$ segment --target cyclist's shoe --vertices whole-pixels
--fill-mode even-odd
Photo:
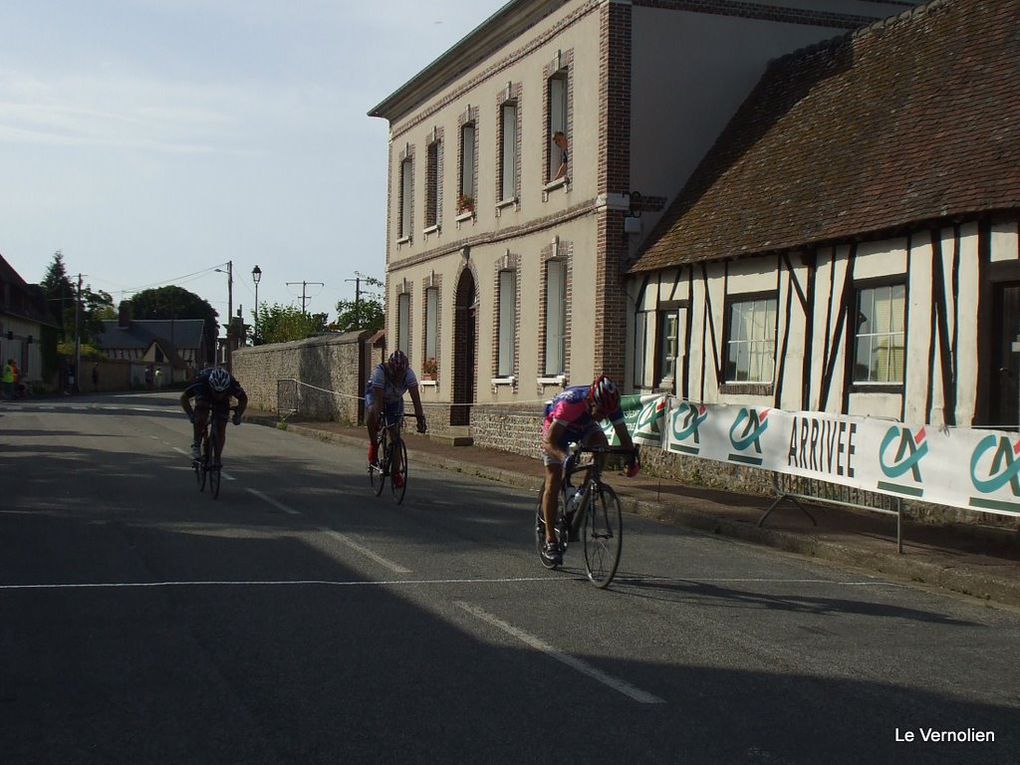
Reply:
[[[551,565],[561,565],[563,561],[563,556],[558,542],[552,542],[547,540],[541,554],[544,561]]]
[[[392,476],[392,481],[394,486],[399,489],[404,487],[405,482],[404,477],[402,473],[394,473]]]
[[[200,461],[201,457],[201,453],[200,446],[197,442],[193,442],[191,446],[191,456],[192,460],[196,461]]]
[[[378,461],[378,444],[374,442],[370,444],[368,454],[368,461],[370,465],[375,465]]]

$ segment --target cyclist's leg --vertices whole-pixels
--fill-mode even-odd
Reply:
[[[546,542],[556,542],[555,526],[557,509],[562,482],[563,464],[559,459],[545,452],[543,458],[546,472],[543,499],[543,515],[545,523]],[[565,433],[560,443],[555,446],[565,451],[570,439]]]
[[[204,436],[210,412],[209,402],[200,398],[196,398],[194,408],[193,447],[201,447],[201,441]]]
[[[386,419],[392,424],[390,427],[390,443],[396,443],[398,433],[401,426],[404,412],[404,403],[402,399],[397,402],[388,403],[384,406]],[[394,463],[391,467],[391,473],[402,474],[403,470],[402,459],[402,454],[400,449],[394,449]]]
[[[378,429],[379,425],[376,417],[373,416],[372,411],[375,400],[375,396],[371,384],[366,391],[364,399],[366,427],[369,435],[369,462],[372,463],[378,461],[377,447]]]
[[[225,444],[226,432],[226,426],[230,416],[229,405],[212,410],[213,425],[216,435],[214,458],[214,464],[221,465],[223,448]]]

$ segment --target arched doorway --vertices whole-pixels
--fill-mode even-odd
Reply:
[[[453,406],[451,412],[450,425],[470,425],[470,404],[475,401],[476,368],[476,348],[477,334],[476,321],[477,307],[475,282],[470,268],[464,268],[458,282],[455,305],[454,346]]]

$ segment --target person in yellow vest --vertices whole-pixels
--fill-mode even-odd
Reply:
[[[3,395],[5,400],[13,400],[14,396],[14,385],[15,381],[14,360],[8,359],[2,373]]]

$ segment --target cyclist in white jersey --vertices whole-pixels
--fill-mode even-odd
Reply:
[[[410,369],[406,355],[399,350],[392,353],[386,363],[375,366],[365,393],[366,415],[366,424],[370,440],[368,458],[370,464],[374,464],[378,458],[378,450],[377,438],[380,416],[384,414],[391,423],[397,421],[404,413],[404,394],[409,392],[414,406],[418,433],[426,433],[427,425],[421,402],[417,378],[414,372]],[[398,474],[395,478],[399,479],[399,465]]]

